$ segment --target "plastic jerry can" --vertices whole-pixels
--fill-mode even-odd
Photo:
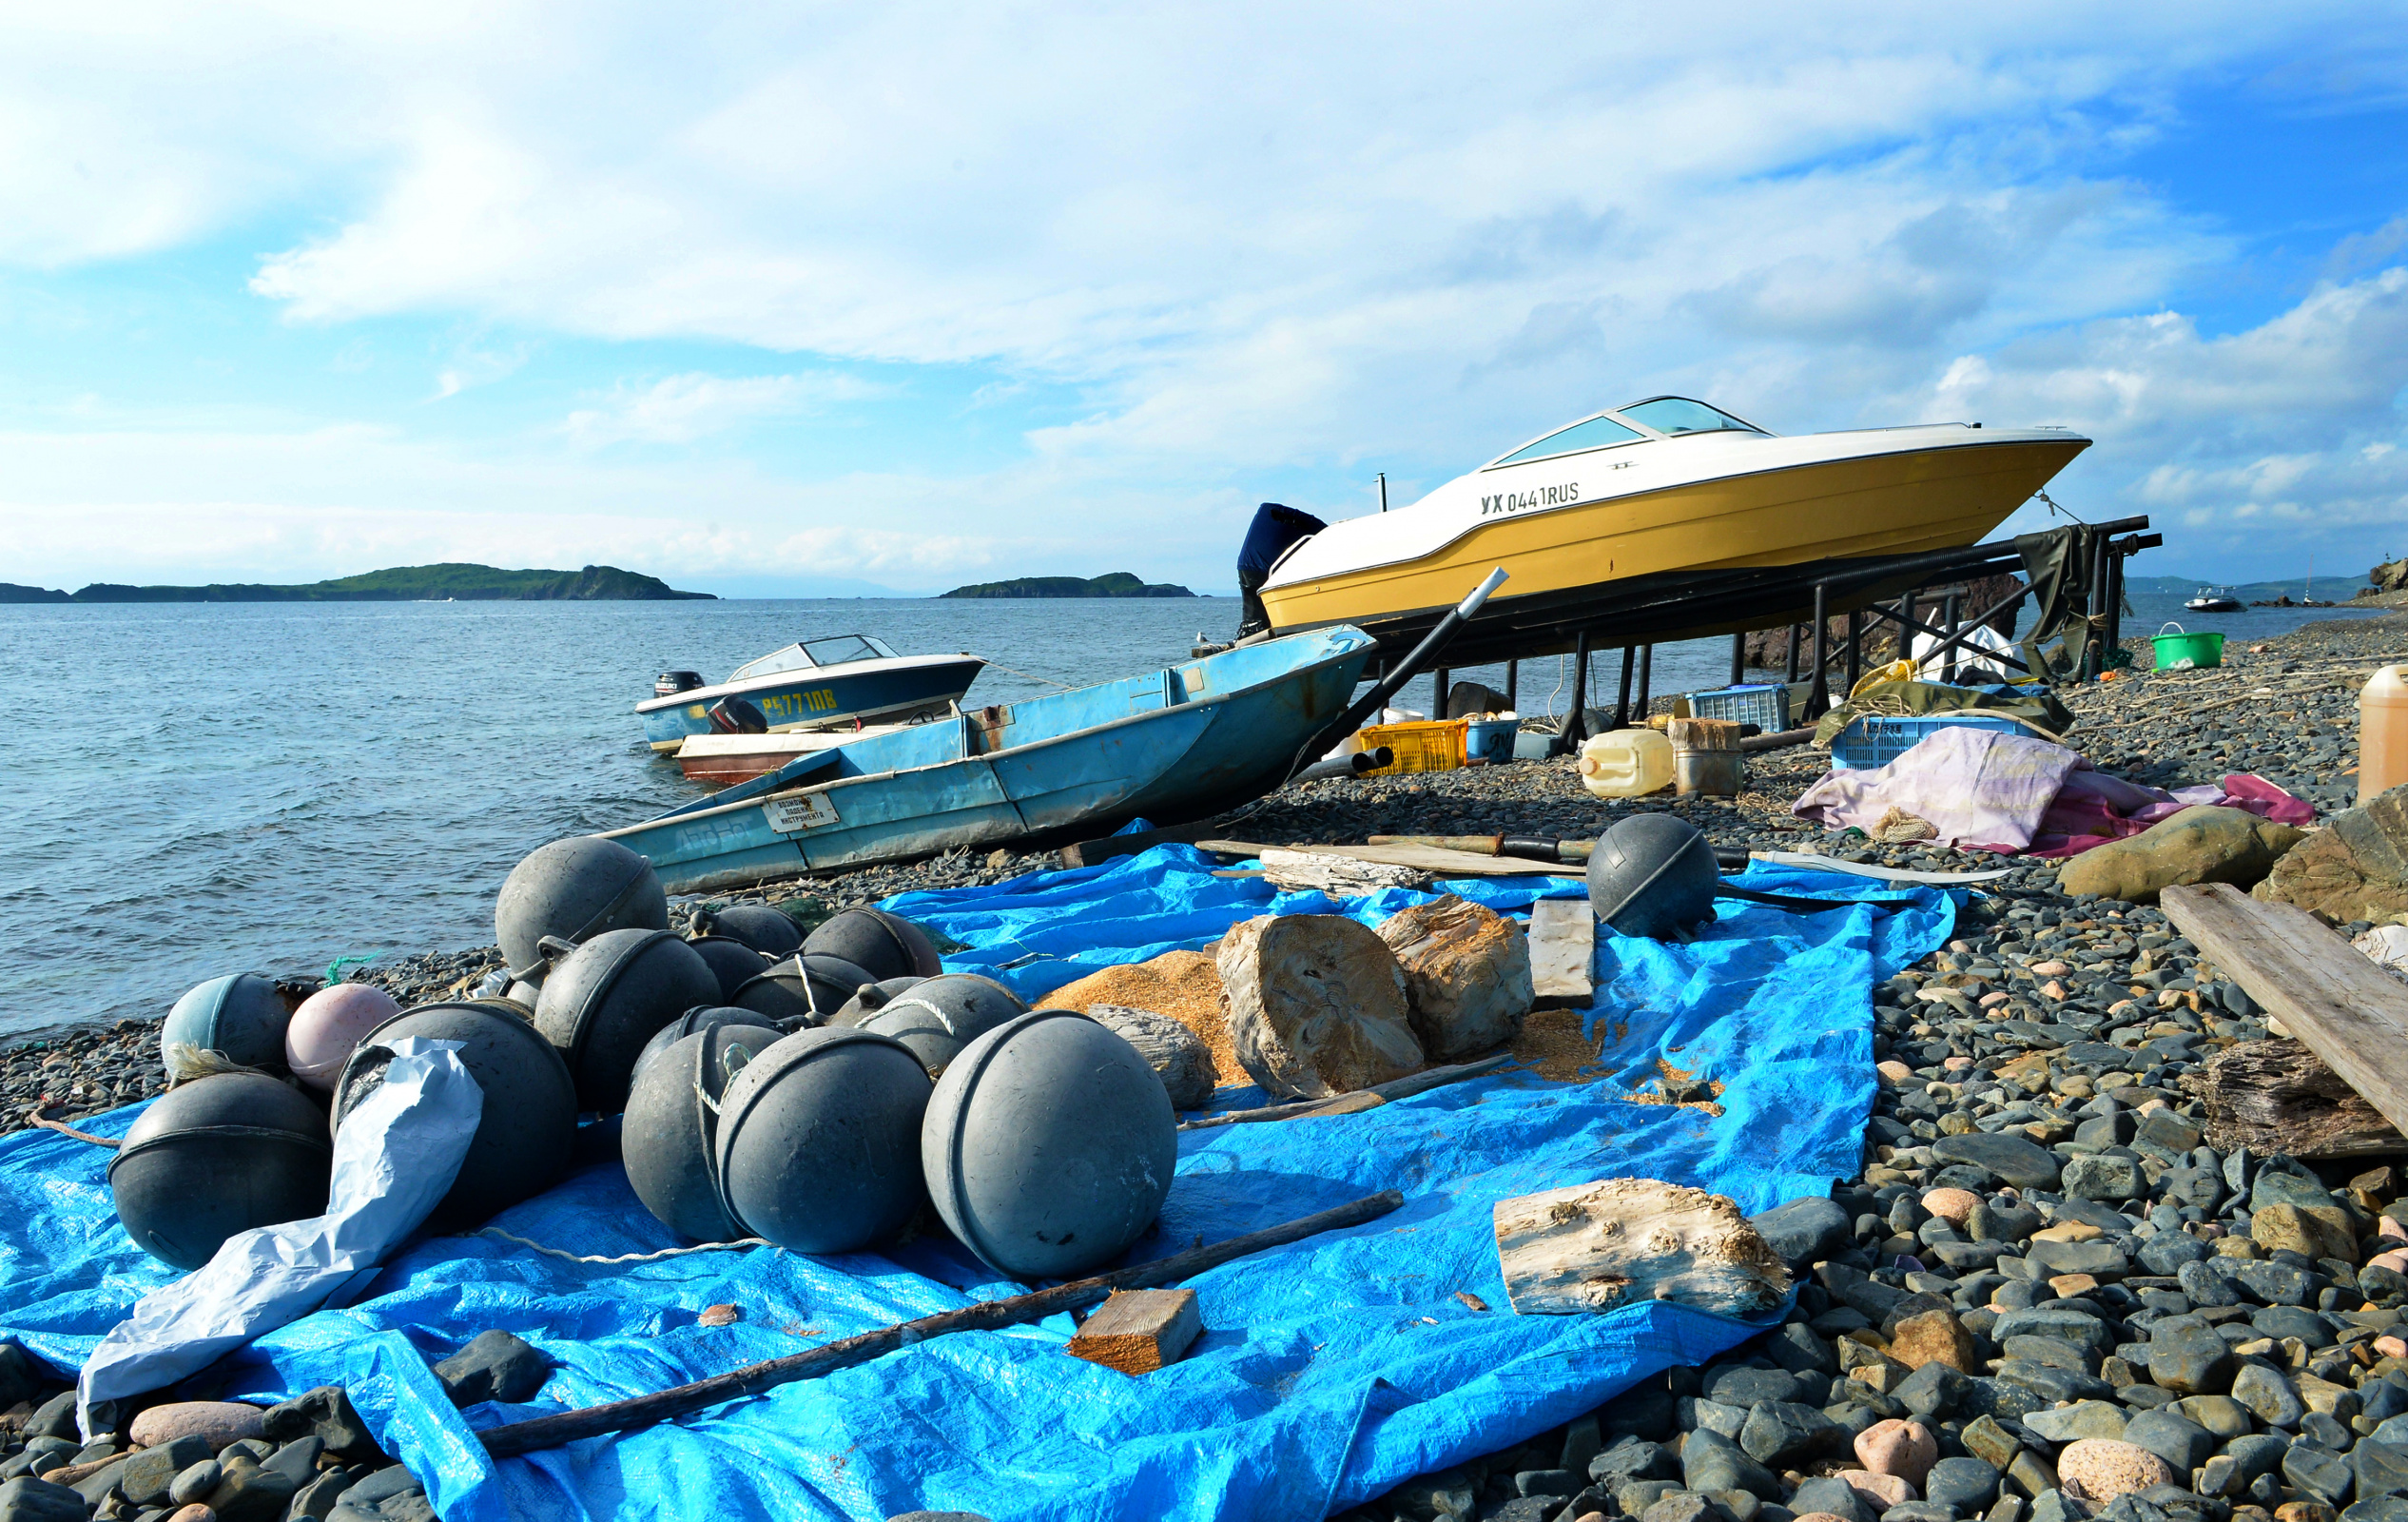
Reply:
[[[2359,701],[2359,759],[2358,801],[2361,806],[2379,793],[2408,782],[2408,666],[2393,665],[2379,670],[2361,691]]]
[[[1581,746],[1578,764],[1582,782],[1592,794],[1601,797],[1637,797],[1660,790],[1674,782],[1675,750],[1665,734],[1651,729],[1623,729],[1594,736]]]

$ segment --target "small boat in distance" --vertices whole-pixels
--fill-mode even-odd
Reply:
[[[730,698],[757,709],[767,732],[845,729],[874,723],[904,723],[949,714],[984,666],[983,659],[966,654],[903,656],[873,636],[848,634],[789,644],[746,664],[720,684],[706,686],[699,673],[670,670],[656,677],[653,696],[634,705],[654,751],[676,751],[688,736],[715,732],[710,709]]]
[[[1345,713],[1376,646],[1366,633],[1343,626],[1247,646],[1119,681],[974,711],[825,749],[643,823],[606,833],[650,859],[670,892],[717,891],[803,873],[909,859],[955,848],[983,848],[1074,828],[1099,835],[1139,814],[1162,823],[1193,819],[1269,791],[1291,774],[1324,728]]]
[[[1656,641],[1771,627],[1812,606],[1812,584],[1856,562],[1974,546],[2091,442],[2063,428],[1996,429],[1956,422],[1782,437],[1693,399],[1663,396],[1594,414],[1508,451],[1405,507],[1328,524],[1277,504],[1266,504],[1240,559],[1239,581],[1250,595],[1245,630],[1281,634],[1341,623],[1362,628],[1389,647],[1419,636],[1485,567],[1508,569],[1512,590],[1489,600],[1448,650],[1457,665],[1568,648],[1567,626],[1622,623]]]
[[[2242,611],[2243,605],[2229,594],[2229,589],[2220,588],[2203,588],[2184,604],[2185,611],[2196,613],[2229,613]]]

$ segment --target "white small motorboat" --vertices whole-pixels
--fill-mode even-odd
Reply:
[[[2243,604],[2231,595],[2227,588],[2203,588],[2183,605],[2186,611],[2193,613],[2230,613],[2243,611]]]
[[[653,696],[635,705],[652,750],[675,752],[689,736],[708,733],[848,730],[870,724],[900,724],[947,715],[986,663],[968,653],[904,656],[872,636],[849,634],[795,642],[745,664],[721,684],[705,685],[699,673],[670,670],[656,677]]]

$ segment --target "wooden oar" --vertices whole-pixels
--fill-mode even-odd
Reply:
[[[611,1433],[631,1430],[758,1394],[776,1386],[836,1372],[937,1336],[1039,1321],[1054,1314],[1103,1301],[1115,1290],[1159,1287],[1200,1274],[1239,1258],[1325,1232],[1361,1224],[1401,1207],[1403,1195],[1391,1189],[1279,1225],[1128,1268],[1028,1294],[984,1302],[852,1336],[802,1354],[767,1361],[654,1394],[492,1428],[477,1434],[493,1458],[510,1457]]]

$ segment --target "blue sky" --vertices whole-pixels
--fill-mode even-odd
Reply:
[[[2149,512],[2168,540],[2147,571],[2225,581],[2355,570],[2408,545],[2408,32],[2395,5],[2024,7],[1989,18],[1907,6],[1202,8],[637,10],[502,4],[377,10],[117,7],[0,19],[0,581],[300,579],[447,557],[517,566],[612,562],[724,594],[926,590],[1000,575],[1128,570],[1221,591],[1252,504],[1275,498],[1330,517],[1369,511],[1380,470],[1399,502],[1583,411],[1663,390],[1699,394],[1781,432],[1942,419],[2071,424],[2100,440],[2051,490],[2089,517]]]

